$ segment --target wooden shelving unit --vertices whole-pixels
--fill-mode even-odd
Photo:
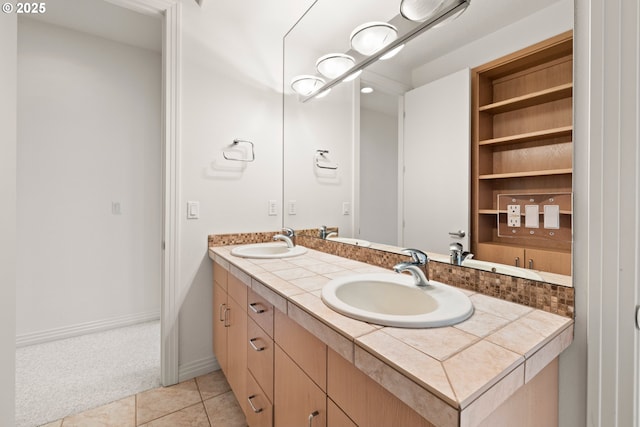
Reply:
[[[573,37],[570,31],[476,68],[472,71],[472,200],[471,251],[480,259],[563,274],[571,274],[571,240],[572,210],[565,202],[560,209],[559,230],[541,229],[525,233],[523,229],[511,229],[513,235],[498,232],[506,229],[507,213],[504,206],[498,207],[498,195],[566,194],[572,192],[573,106]]]

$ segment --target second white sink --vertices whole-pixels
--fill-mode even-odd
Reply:
[[[417,287],[412,277],[402,274],[381,273],[377,274],[357,274],[334,279],[322,288],[322,299],[325,304],[334,310],[349,317],[380,325],[413,328],[441,327],[461,322],[473,314],[473,306],[469,298],[456,288],[434,281],[427,287]]]
[[[270,242],[266,243],[261,243],[239,246],[232,249],[231,254],[235,256],[246,258],[267,259],[271,259],[286,258],[301,255],[307,252],[307,248],[300,246],[295,246],[291,248],[287,247],[286,242]]]

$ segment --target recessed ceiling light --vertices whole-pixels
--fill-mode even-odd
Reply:
[[[362,87],[360,91],[364,94],[369,94],[373,92],[375,90],[371,87],[367,86],[366,87]]]

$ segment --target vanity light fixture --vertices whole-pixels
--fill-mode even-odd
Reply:
[[[351,47],[356,51],[363,55],[368,56],[377,52],[393,41],[397,39],[398,31],[395,26],[385,22],[370,22],[361,25],[354,29],[350,37],[351,43]]]
[[[403,44],[402,44],[391,50],[383,55],[378,59],[382,60],[386,60],[389,59],[393,57],[403,49],[405,45]]]
[[[293,78],[291,82],[291,87],[297,94],[305,97],[311,95],[319,90],[325,83],[325,81],[319,77],[311,75],[300,75]]]
[[[363,71],[362,69],[361,69],[357,71],[353,73],[352,73],[348,76],[341,81],[343,82],[349,82],[355,79],[361,75]]]
[[[354,66],[355,62],[354,58],[348,55],[341,53],[332,53],[323,56],[316,61],[316,70],[325,77],[329,79],[333,79],[341,75]]]
[[[448,2],[445,0],[402,0],[400,6],[400,12],[403,17],[414,22],[424,22],[434,16],[441,10],[443,5]],[[433,28],[437,28],[447,22],[454,19],[464,12],[469,3],[470,2],[466,2],[465,7],[443,21],[433,26]]]
[[[331,90],[331,88],[330,88],[321,92],[314,96],[318,99],[321,98],[322,98],[328,95],[328,94]]]

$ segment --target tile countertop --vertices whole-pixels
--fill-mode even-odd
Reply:
[[[233,256],[230,252],[234,246],[209,247],[209,257],[221,264],[267,300],[426,418],[436,426],[470,426],[483,419],[522,386],[527,383],[571,344],[573,337],[573,320],[543,311],[464,290],[474,304],[475,311],[471,318],[454,326],[426,329],[405,329],[375,325],[349,318],[329,309],[320,298],[320,289],[333,278],[350,274],[391,271],[376,266],[309,249],[305,255],[283,259],[250,259]]]

